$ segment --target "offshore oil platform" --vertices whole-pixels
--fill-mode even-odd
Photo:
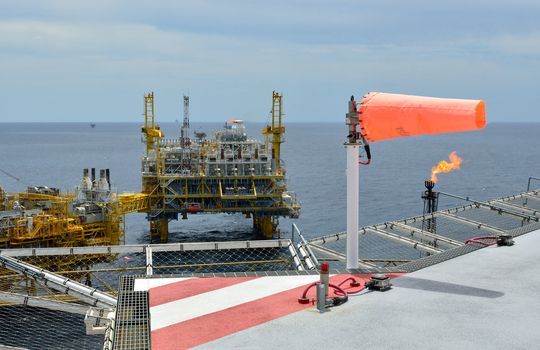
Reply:
[[[114,245],[123,243],[125,215],[134,212],[146,213],[150,226],[150,241],[157,237],[163,242],[168,241],[168,223],[179,218],[187,219],[188,215],[200,213],[241,213],[253,220],[254,228],[266,238],[272,238],[277,229],[279,216],[298,217],[299,206],[294,194],[287,191],[285,180],[285,169],[280,158],[280,149],[285,129],[282,122],[282,95],[273,91],[272,100],[272,123],[262,130],[267,140],[264,144],[247,136],[244,124],[239,120],[228,120],[223,130],[215,132],[212,138],[206,138],[205,133],[196,133],[192,139],[189,134],[189,97],[184,96],[184,118],[178,139],[166,139],[155,119],[153,93],[144,95],[144,123],[142,130],[146,151],[142,159],[142,193],[119,194],[111,185],[109,169],[101,169],[97,178],[95,168],[83,170],[82,182],[70,193],[62,193],[57,189],[44,186],[29,186],[26,192],[6,193],[0,186],[0,248],[99,245]]]
[[[282,162],[280,149],[285,129],[282,122],[282,95],[274,91],[272,95],[271,123],[262,132],[266,138],[265,144],[261,144],[258,140],[248,137],[243,121],[233,119],[227,120],[223,130],[215,132],[212,138],[206,138],[205,133],[196,133],[194,138],[189,138],[189,97],[184,95],[184,117],[179,139],[166,139],[159,127],[155,122],[153,93],[145,94],[145,124],[142,130],[147,153],[142,160],[142,193],[149,195],[149,207],[146,213],[151,226],[150,232],[151,238],[157,234],[162,242],[168,241],[168,221],[178,219],[179,215],[186,220],[189,214],[200,213],[241,213],[253,219],[254,229],[267,238],[271,238],[276,231],[279,216],[298,217],[299,206],[293,193],[287,191],[285,180],[285,169]]]

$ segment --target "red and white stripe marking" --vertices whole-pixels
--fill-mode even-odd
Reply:
[[[310,304],[299,304],[297,300],[308,285],[319,280],[319,275],[305,275],[299,276],[238,277],[232,278],[168,278],[136,279],[135,290],[149,290],[152,346],[153,349],[183,349],[193,347],[307,308],[314,307]],[[331,283],[337,284],[352,275],[331,275]],[[368,280],[371,275],[355,275],[354,277],[362,283]],[[308,296],[314,297],[314,287]]]

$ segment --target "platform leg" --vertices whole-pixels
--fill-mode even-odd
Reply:
[[[150,242],[152,242],[154,236],[159,236],[161,243],[166,243],[168,240],[168,220],[166,219],[159,219],[161,220],[151,221],[150,224]]]
[[[259,233],[263,235],[267,239],[272,239],[277,228],[278,223],[278,219],[274,217],[270,216],[253,216],[253,222],[254,230]]]
[[[155,237],[158,236],[159,232],[159,228],[158,221],[150,221],[150,242],[152,243]]]
[[[159,231],[160,239],[162,243],[166,243],[168,240],[168,221],[167,219],[163,219],[158,221],[159,223]]]

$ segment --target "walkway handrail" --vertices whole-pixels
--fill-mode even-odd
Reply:
[[[540,178],[536,177],[530,176],[528,180],[527,191],[528,193],[530,190],[531,181],[534,180],[540,181]]]
[[[117,302],[116,298],[108,294],[87,286],[75,281],[29,264],[14,258],[0,255],[0,266],[4,267],[17,273],[34,279],[43,282],[47,287],[74,297],[90,305],[105,308],[112,308],[116,307]]]
[[[297,226],[293,222],[293,234],[295,230],[300,238],[301,242],[297,244],[298,250],[301,255],[302,255],[308,269],[313,270],[311,269],[316,269],[319,263],[315,255],[311,249],[308,243],[303,236]]]

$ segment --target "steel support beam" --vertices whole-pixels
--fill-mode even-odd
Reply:
[[[504,208],[498,207],[492,204],[485,202],[474,200],[469,197],[465,197],[451,194],[443,192],[438,193],[452,198],[459,199],[470,202],[474,203],[478,207],[483,207],[497,212],[502,214],[503,213],[521,218],[523,220],[529,220],[533,219],[535,221],[539,221],[539,219],[533,216],[528,215],[512,211]],[[528,196],[527,193],[523,195]]]
[[[60,292],[74,297],[88,304],[96,307],[109,308],[115,307],[117,303],[117,299],[110,295],[67,278],[50,272],[27,263],[21,261],[14,258],[0,255],[0,266],[4,267],[17,273],[41,282],[48,287]]]
[[[384,231],[376,227],[370,226],[372,227],[367,227],[363,230],[374,234],[394,241],[411,247],[418,250],[426,252],[426,253],[435,254],[442,252],[442,250],[425,244],[412,239],[395,234]]]
[[[144,253],[148,245],[144,244],[136,245],[100,246],[68,247],[34,248],[21,248],[0,250],[0,256],[22,257],[23,256],[41,256],[64,255],[74,256],[78,255],[99,254],[116,254],[139,253]],[[171,243],[165,244],[151,244],[152,252],[173,251],[193,251],[216,250],[263,248],[282,248],[288,246],[291,240],[285,239],[277,239],[273,240],[236,241],[214,242]]]
[[[416,228],[412,226],[407,225],[400,222],[393,221],[387,223],[391,228],[395,227],[409,233],[413,236],[416,235],[424,237],[429,238],[435,243],[442,243],[449,248],[453,248],[457,246],[461,246],[465,244],[455,240],[433,233]]]
[[[530,193],[524,193],[523,196],[524,197],[531,199],[538,200],[540,201],[540,197],[537,196]]]
[[[493,233],[500,234],[507,232],[503,230],[493,226],[469,219],[461,217],[458,216],[453,214],[441,212],[438,212],[433,214],[437,217],[441,217],[441,216],[452,220],[460,222],[467,225],[475,227],[480,230],[482,229],[493,232]]]
[[[309,245],[314,249],[326,254],[333,256],[337,258],[341,261],[346,261],[346,256],[343,254],[331,249],[317,245],[311,244]],[[380,268],[379,266],[366,262],[359,258],[358,263],[359,267],[367,269]]]
[[[86,315],[89,308],[88,306],[84,306],[79,304],[62,302],[58,301],[50,300],[24,295],[14,293],[4,292],[0,292],[0,301],[20,305],[26,305],[32,307],[37,307],[51,310],[56,311],[60,311],[69,313],[82,315]]]
[[[337,241],[341,239],[345,239],[347,235],[347,233],[345,232],[341,232],[335,234],[327,235],[317,238],[309,240],[308,243],[313,244],[324,244],[324,243]]]
[[[540,219],[540,212],[534,209],[522,206],[504,201],[499,199],[500,200],[496,200],[490,201],[490,203],[495,202],[501,205],[507,206],[514,209],[521,210],[526,212],[530,212],[532,216],[539,217]]]

